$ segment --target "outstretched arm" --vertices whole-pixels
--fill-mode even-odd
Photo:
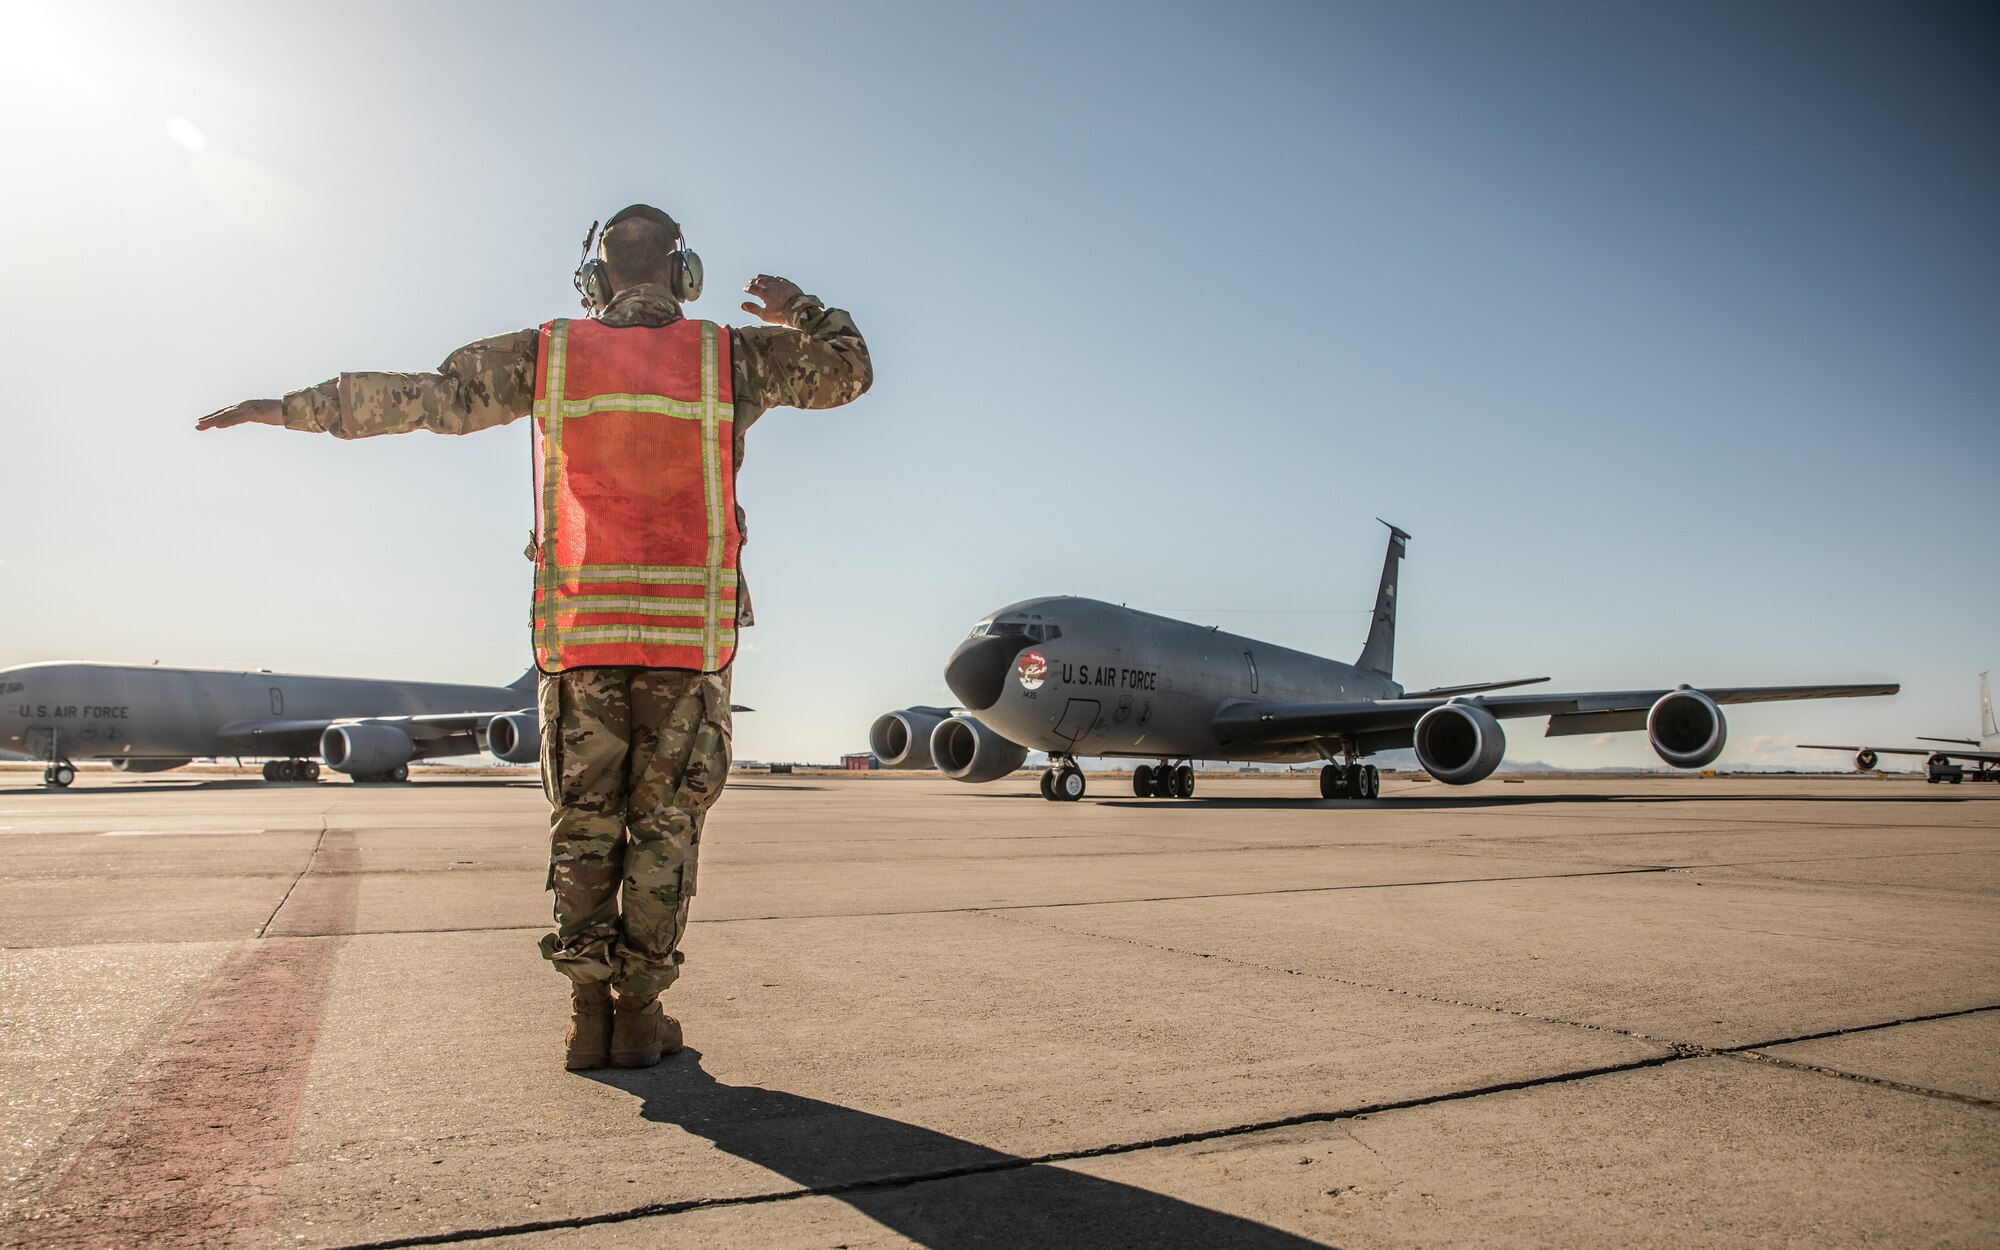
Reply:
[[[452,353],[435,373],[346,373],[317,386],[290,393],[281,400],[249,400],[205,416],[196,423],[199,431],[256,423],[355,438],[425,429],[448,434],[464,434],[506,423],[529,413],[532,408],[538,333],[531,330],[482,340]]]

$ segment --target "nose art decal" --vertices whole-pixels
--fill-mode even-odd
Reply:
[[[1045,684],[1048,671],[1047,661],[1038,651],[1030,650],[1022,653],[1017,662],[1017,673],[1020,683],[1024,689],[1031,691],[1037,690]]]

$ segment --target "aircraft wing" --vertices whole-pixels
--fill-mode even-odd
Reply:
[[[291,754],[305,756],[317,754],[322,733],[333,724],[388,724],[403,729],[419,747],[419,755],[438,753],[428,749],[448,745],[446,740],[463,736],[480,743],[488,722],[496,716],[511,715],[517,711],[535,714],[535,707],[474,712],[294,719],[271,719],[241,722],[227,726],[221,732],[225,741],[245,755]],[[733,713],[749,713],[755,710],[747,706],[731,705]]]
[[[445,739],[461,736],[477,737],[494,716],[512,714],[505,710],[461,713],[261,720],[235,723],[222,729],[223,739],[245,754],[317,754],[322,733],[333,724],[390,724],[402,729],[422,748],[427,745],[443,745]]]
[[[1225,708],[1212,723],[1217,736],[1224,741],[1278,745],[1333,738],[1385,735],[1406,737],[1422,714],[1451,700],[1435,697],[1298,703],[1270,702],[1242,703]],[[1647,712],[1669,689],[1565,694],[1476,695],[1462,699],[1500,718],[1549,717],[1548,736],[1602,733],[1644,729]],[[1701,688],[1701,692],[1719,704],[1731,704],[1896,694],[1901,687],[1893,682],[1879,684]],[[1377,738],[1369,749],[1381,749],[1392,744]]]

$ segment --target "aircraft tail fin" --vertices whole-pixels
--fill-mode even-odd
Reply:
[[[1374,608],[1373,622],[1355,667],[1392,678],[1395,630],[1396,598],[1399,568],[1411,535],[1384,521],[1390,532],[1390,536]]]
[[[540,674],[537,667],[531,667],[523,674],[505,688],[530,696],[537,695]]]
[[[1982,673],[1980,687],[1981,717],[1981,729],[1982,741],[1993,739],[2000,736],[2000,728],[1996,727],[1995,715],[1988,680],[1988,674]]]

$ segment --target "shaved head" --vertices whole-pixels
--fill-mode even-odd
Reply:
[[[648,205],[639,204],[625,208],[611,218],[601,236],[600,248],[613,286],[618,289],[645,283],[663,283],[668,280],[670,259],[681,236],[681,228],[668,214]]]

